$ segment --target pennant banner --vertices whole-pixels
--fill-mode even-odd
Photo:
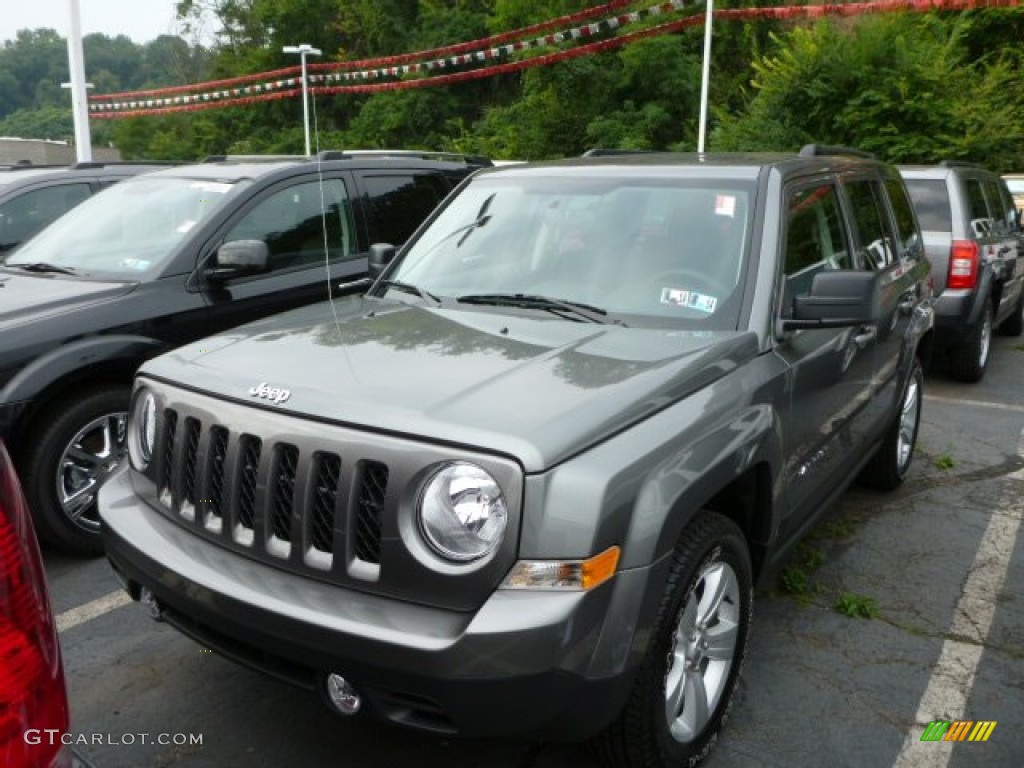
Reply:
[[[695,0],[672,0],[645,9],[626,13],[539,37],[419,62],[398,63],[416,54],[388,59],[392,66],[308,75],[311,92],[316,95],[372,92],[437,86],[501,75],[569,60],[621,47],[637,40],[678,31],[705,23],[702,13],[550,53],[509,61],[509,57],[518,53],[606,35],[634,23],[676,12],[695,4]],[[163,114],[249,104],[301,95],[301,76],[258,82],[249,80],[232,88],[163,98],[113,102],[97,101],[90,105],[91,116],[100,119]],[[827,16],[852,16],[870,13],[923,12],[938,10],[965,10],[983,7],[1017,7],[1023,0],[876,0],[864,2],[759,8],[725,9],[715,12],[715,19],[729,20],[817,18]],[[348,63],[320,65],[338,69],[356,64]],[[476,65],[475,69],[439,74],[445,70],[462,69]],[[470,43],[429,52],[452,51]],[[207,85],[177,87],[194,90]],[[409,79],[399,79],[412,74],[426,75]],[[272,73],[250,76],[260,80]]]

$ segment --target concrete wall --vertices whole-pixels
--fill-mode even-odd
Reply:
[[[26,160],[35,165],[62,164],[70,164],[76,161],[76,149],[67,143],[54,141],[0,137],[0,164],[11,164]],[[94,147],[92,153],[94,161],[114,162],[122,159],[119,150],[104,147]]]

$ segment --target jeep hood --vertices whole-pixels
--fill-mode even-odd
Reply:
[[[758,352],[752,333],[658,330],[573,322],[538,314],[523,315],[390,304],[360,299],[339,303],[337,321],[329,305],[319,305],[256,323],[158,357],[144,366],[141,372],[258,407],[375,430],[474,447],[515,457],[527,471],[540,471],[580,451],[719,378]],[[290,392],[283,402],[273,389]],[[262,397],[249,393],[263,383]]]
[[[122,296],[137,287],[137,283],[113,282],[101,282],[51,274],[29,274],[8,269],[0,269],[0,330],[30,323],[51,315],[66,313]]]

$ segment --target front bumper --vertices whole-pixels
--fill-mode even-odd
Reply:
[[[142,586],[152,591],[167,621],[199,642],[235,660],[304,687],[322,691],[325,674],[335,671],[351,683],[364,700],[361,712],[407,726],[471,738],[517,734],[568,740],[586,739],[608,724],[626,701],[641,650],[634,648],[637,628],[650,568],[624,571],[591,592],[497,591],[475,612],[463,613],[357,592],[271,568],[196,537],[146,505],[133,493],[128,468],[122,468],[103,485],[99,503],[108,558],[136,599]]]

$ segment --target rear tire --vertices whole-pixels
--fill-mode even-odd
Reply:
[[[22,463],[25,490],[40,537],[50,544],[70,553],[86,556],[97,556],[103,553],[96,499],[98,488],[125,455],[124,433],[130,389],[120,386],[104,386],[84,391],[80,396],[47,405],[52,414],[34,425],[32,441]]]
[[[991,342],[993,314],[991,305],[987,301],[982,316],[967,343],[949,350],[949,370],[951,375],[958,380],[966,382],[977,382],[984,376],[991,350]]]
[[[604,761],[619,768],[674,768],[681,765],[694,766],[712,751],[729,713],[746,649],[753,604],[752,569],[745,536],[732,521],[716,513],[703,511],[687,526],[676,545],[655,628],[629,697],[617,719],[595,740],[594,749]]]
[[[857,477],[864,485],[882,491],[890,491],[902,484],[911,465],[919,427],[923,393],[923,371],[920,361],[916,358],[903,391],[898,409],[880,448]]]

